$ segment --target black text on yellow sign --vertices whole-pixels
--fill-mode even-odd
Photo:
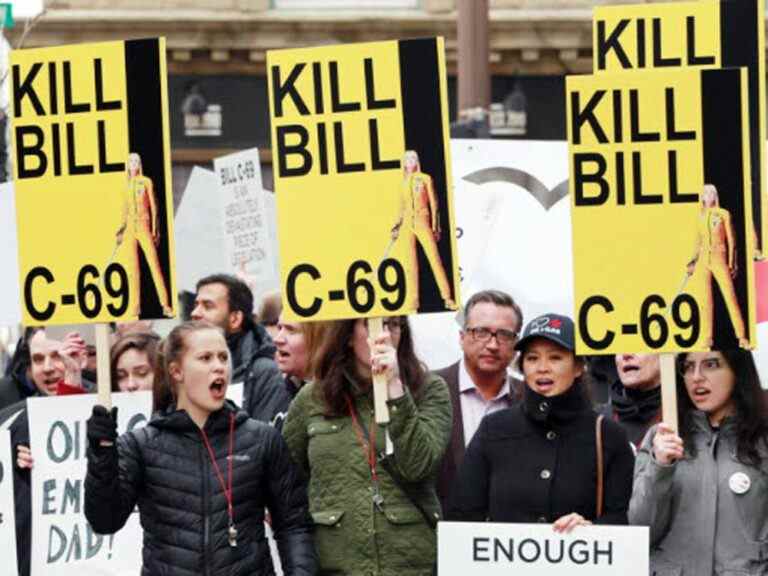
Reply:
[[[158,39],[14,51],[11,58],[12,126],[20,267],[24,320],[26,324],[95,322],[142,317],[159,317],[172,315],[173,263],[172,212],[164,42]]]
[[[753,247],[749,193],[749,121],[746,92],[746,72],[742,69],[650,71],[628,74],[569,77],[567,84],[569,155],[571,181],[577,341],[578,353],[669,352],[716,346],[725,348],[754,343],[754,294],[749,256]]]
[[[690,67],[707,68],[730,67],[746,67],[748,72],[748,90],[752,210],[754,222],[754,233],[757,239],[756,250],[764,249],[764,238],[768,238],[768,196],[764,166],[766,136],[765,129],[765,0],[700,0],[694,1],[596,7],[594,14],[593,39],[595,73]]]
[[[458,299],[458,272],[449,159],[445,72],[442,39],[388,42],[269,52],[268,68],[280,246],[281,277],[288,316],[296,320],[345,318],[453,309]]]

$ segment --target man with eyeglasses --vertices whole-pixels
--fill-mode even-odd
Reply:
[[[464,456],[465,450],[485,415],[510,407],[522,397],[522,382],[508,375],[508,368],[515,356],[514,347],[523,324],[523,312],[512,297],[503,291],[488,290],[475,293],[467,302],[464,311],[464,327],[460,334],[460,344],[464,354],[458,362],[435,372],[447,382],[453,405],[453,425],[451,441],[444,458],[438,480],[437,491],[444,511],[454,478]]]

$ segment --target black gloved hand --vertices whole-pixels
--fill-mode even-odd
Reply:
[[[87,421],[87,436],[92,449],[96,449],[104,444],[102,443],[113,444],[117,438],[117,407],[113,407],[109,413],[105,407],[97,404],[93,407],[92,415]]]

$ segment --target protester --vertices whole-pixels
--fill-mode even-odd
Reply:
[[[600,408],[600,413],[622,425],[632,445],[639,445],[650,426],[659,422],[661,418],[661,380],[659,356],[655,354],[620,354],[615,356],[615,364],[618,378],[611,387],[609,401]]]
[[[309,477],[309,500],[315,527],[321,574],[378,574],[382,576],[402,576],[430,574],[436,557],[436,536],[434,527],[439,516],[439,506],[434,487],[435,475],[449,439],[451,420],[450,396],[442,379],[426,373],[414,353],[412,337],[407,321],[398,319],[395,330],[386,329],[370,344],[366,319],[329,322],[322,341],[312,357],[314,380],[301,389],[290,408],[283,430],[294,460]],[[383,375],[387,382],[390,423],[385,429],[376,424],[373,410],[372,377],[374,373]],[[394,449],[387,456],[387,434]]]
[[[26,329],[18,344],[4,377],[0,382],[0,410],[25,399],[30,396],[41,395],[47,395],[55,393],[57,384],[63,377],[64,366],[59,357],[59,349],[55,342],[47,338],[42,327],[34,327]],[[34,347],[34,364],[32,360],[31,347]]]
[[[252,419],[225,398],[230,379],[230,355],[222,331],[207,322],[190,322],[176,327],[163,344],[155,394],[155,413],[147,426],[117,437],[117,413],[96,405],[87,424],[88,446],[88,470],[85,482],[85,515],[96,533],[111,534],[121,529],[137,504],[144,532],[143,573],[176,575],[198,573],[271,575],[272,563],[264,531],[265,506],[269,511],[285,575],[314,575],[316,566],[305,487],[293,465],[284,442],[277,431]]]
[[[63,393],[83,392],[82,370],[86,363],[86,345],[77,333],[69,333],[62,342],[47,337],[43,327],[27,328],[20,346],[26,356],[21,362],[28,365],[26,376],[35,384],[35,392],[19,402],[6,408],[3,412],[7,412],[12,451],[16,456],[13,474],[17,556],[20,576],[29,576],[31,557],[31,470],[34,465],[30,441],[29,422],[26,401],[30,396],[53,396]],[[6,413],[0,420],[6,421]]]
[[[310,375],[310,353],[320,342],[323,324],[318,322],[288,322],[281,315],[277,323],[277,330],[274,341],[277,350],[275,358],[279,369],[284,376],[286,388],[292,399],[295,397],[299,390],[303,387]],[[399,329],[400,319],[388,320],[388,325],[392,330]]]
[[[599,418],[591,408],[586,389],[586,366],[584,360],[574,354],[574,328],[571,318],[549,313],[530,322],[516,348],[519,352],[518,365],[526,383],[523,402],[511,408],[491,414],[484,418],[468,448],[449,502],[449,519],[465,521],[528,522],[553,522],[556,532],[569,532],[578,526],[594,523],[625,524],[632,484],[633,455],[623,430],[614,422]]]
[[[659,424],[648,432],[639,451],[635,469],[635,481],[629,512],[630,523],[650,527],[651,557],[651,573],[708,576],[723,574],[766,575],[768,545],[768,424],[765,400],[753,358],[749,351],[733,350],[681,354],[678,358],[679,373],[677,383],[679,437],[668,423]]]
[[[152,390],[155,378],[155,368],[160,338],[157,334],[150,332],[143,333],[135,332],[120,336],[113,344],[110,350],[111,387],[113,392],[131,392],[143,390]]]
[[[273,340],[276,338],[279,329],[278,326],[279,319],[282,313],[282,303],[280,291],[266,293],[262,299],[257,316],[259,322],[265,329]]]
[[[201,279],[197,284],[197,292],[194,308],[191,315],[194,320],[206,320],[223,329],[226,337],[233,365],[232,379],[234,383],[244,382],[243,407],[252,418],[267,422],[273,422],[287,411],[291,398],[285,388],[283,379],[274,360],[276,349],[271,339],[263,327],[252,322],[253,294],[246,284],[232,275],[217,274]]]
[[[451,397],[453,409],[453,422],[451,440],[442,463],[438,479],[437,490],[445,513],[447,501],[456,473],[464,458],[465,450],[485,415],[510,407],[521,398],[523,383],[509,375],[508,368],[515,355],[514,347],[523,324],[523,312],[512,297],[503,291],[487,290],[476,293],[467,301],[464,311],[464,327],[460,334],[460,344],[464,355],[459,361],[435,372],[446,381]]]

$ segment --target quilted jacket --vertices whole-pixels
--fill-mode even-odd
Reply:
[[[117,532],[137,505],[144,533],[142,576],[255,576],[272,574],[273,568],[264,530],[265,507],[269,509],[285,575],[306,575],[316,574],[316,559],[312,539],[312,523],[308,511],[306,487],[292,464],[285,444],[278,431],[263,423],[251,419],[230,402],[222,409],[210,415],[204,429],[208,436],[224,481],[228,483],[229,431],[230,414],[235,417],[232,475],[234,521],[237,532],[237,547],[229,546],[227,535],[229,523],[226,497],[198,428],[185,411],[176,411],[173,407],[161,414],[156,414],[146,427],[122,435],[115,446],[89,448],[85,493],[85,514],[95,532],[105,534]]]
[[[326,417],[323,402],[316,397],[317,382],[303,386],[291,406],[282,430],[294,459],[310,478],[309,487],[310,508],[315,525],[315,537],[320,563],[320,573],[325,575],[410,576],[431,575],[436,553],[436,535],[421,513],[381,465],[377,465],[379,490],[384,502],[374,505],[374,485],[366,454],[361,446],[350,416]],[[431,374],[415,399],[410,392],[388,403],[390,414],[389,433],[394,449],[391,466],[416,496],[427,513],[437,520],[440,508],[435,489],[436,474],[450,437],[452,413],[450,398],[445,381]],[[360,418],[370,434],[373,429],[373,405],[370,390],[364,392],[352,381],[352,397]],[[385,435],[380,427],[375,434],[377,454],[385,452]]]

